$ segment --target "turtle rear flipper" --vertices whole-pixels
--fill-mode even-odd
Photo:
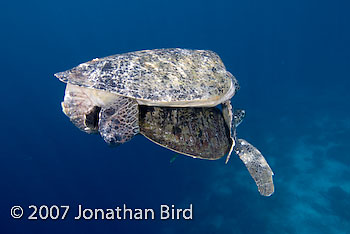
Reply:
[[[132,99],[125,97],[119,96],[115,101],[101,108],[99,116],[99,131],[105,142],[112,145],[116,145],[124,143],[132,139],[132,137],[139,133],[138,115],[139,117],[138,105],[136,101]]]
[[[274,190],[273,178],[271,177],[274,175],[270,167],[265,159],[258,149],[257,149],[252,145],[243,139],[237,139],[235,150],[247,168],[250,174],[253,178],[256,184],[261,195],[265,196],[269,196],[273,194]]]
[[[241,109],[235,109],[233,115],[233,119],[235,127],[238,127],[242,122],[245,117],[245,110]]]

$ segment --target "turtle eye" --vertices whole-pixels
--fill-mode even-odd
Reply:
[[[84,123],[86,127],[92,130],[98,131],[99,113],[102,108],[98,106],[94,106],[85,116],[85,118]]]

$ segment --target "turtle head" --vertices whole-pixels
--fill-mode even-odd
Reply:
[[[70,118],[71,122],[81,130],[87,133],[100,133],[104,140],[111,145],[116,145],[124,143],[130,140],[135,135],[139,133],[138,118],[138,103],[133,99],[110,93],[105,91],[82,87],[68,83],[67,83],[64,100],[61,104],[64,113]]]
[[[98,123],[99,113],[102,108],[98,106],[93,102],[88,93],[84,92],[84,89],[78,86],[67,84],[64,99],[65,100],[61,103],[62,109],[66,116],[69,117],[72,123],[81,130],[87,133],[98,133]]]

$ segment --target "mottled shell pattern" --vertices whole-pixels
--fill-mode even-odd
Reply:
[[[163,49],[147,50],[132,52],[110,56],[102,58],[97,58],[66,71],[54,74],[62,81],[83,87],[102,90],[119,95],[132,98],[137,100],[139,104],[145,105],[168,106],[178,107],[189,106],[215,106],[231,98],[234,94],[238,84],[233,75],[226,70],[224,65],[219,56],[214,52],[206,50],[192,50],[175,48],[173,49]]]

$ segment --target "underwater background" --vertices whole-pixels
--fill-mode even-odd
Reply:
[[[34,0],[30,1],[1,1],[0,13],[1,124],[2,128],[0,154],[0,233],[238,233],[286,233],[290,234],[303,233],[350,234],[350,45],[350,1],[305,0],[283,1],[271,0],[223,1],[188,0],[168,1],[90,1],[52,1]],[[275,192],[271,197],[260,197],[254,182],[241,161],[234,154],[226,166],[224,160],[208,161],[179,156],[171,163],[175,153],[159,146],[140,136],[121,146],[111,148],[97,135],[88,135],[78,130],[61,111],[60,103],[63,99],[65,85],[52,75],[97,57],[139,50],[172,47],[213,50],[220,55],[227,69],[236,76],[242,88],[232,99],[234,106],[246,110],[247,116],[238,129],[238,135],[255,145],[264,155],[274,172]],[[73,211],[79,204],[91,208],[112,208],[125,204],[131,208],[152,208],[158,211],[161,204],[173,204],[179,208],[187,208],[193,203],[193,220],[79,220],[74,220],[73,212],[63,220],[27,220],[31,210],[28,205],[69,205]],[[20,219],[13,219],[10,214],[11,206],[23,206],[24,216]]]

